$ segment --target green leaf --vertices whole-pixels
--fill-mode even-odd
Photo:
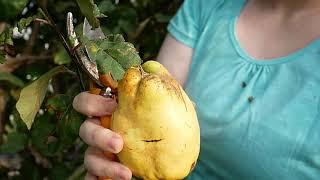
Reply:
[[[54,167],[49,173],[49,179],[52,180],[59,180],[66,179],[66,177],[67,177],[71,174],[72,170],[73,169],[71,169],[63,163],[56,163],[53,165]]]
[[[101,41],[97,41],[97,45],[102,49],[105,51],[113,58],[122,66],[124,70],[126,70],[133,66],[137,66],[141,64],[141,59],[138,53],[133,44],[126,42],[113,42],[105,41],[99,40]]]
[[[31,22],[33,22],[36,17],[37,16],[30,16],[32,17],[24,18],[20,19],[20,20],[17,25],[18,29],[19,33],[20,32],[24,29],[29,26]]]
[[[158,14],[154,14],[156,15],[154,16],[157,21],[161,23],[166,23],[170,21],[171,17],[171,16],[160,13],[156,13]]]
[[[16,18],[16,17],[23,9],[26,5],[28,1],[29,0],[0,0],[1,13],[0,14],[0,20],[7,20],[12,18]]]
[[[56,2],[56,0],[53,7],[55,8],[56,12],[60,14],[65,13],[66,10],[73,8],[77,8],[76,2],[75,4],[74,1],[60,1]]]
[[[26,29],[32,22],[38,18],[40,19],[44,18],[44,13],[39,7],[37,14],[35,15],[24,18],[22,18],[18,21],[17,26],[19,32],[22,33],[22,30]]]
[[[117,42],[122,43],[120,42],[125,42],[125,41],[124,37],[120,34],[111,34],[113,35],[109,35],[106,37],[106,41],[107,40],[111,42]]]
[[[22,80],[10,73],[4,72],[0,72],[0,81],[4,81],[8,82],[13,85],[18,87],[22,87],[24,86],[24,82]]]
[[[123,78],[125,71],[131,67],[135,66],[139,66],[142,62],[140,57],[132,43],[124,42],[124,38],[120,35],[110,35],[106,39],[93,41],[87,40],[84,42],[87,47],[88,53],[91,58],[96,62],[99,73],[103,74],[107,74],[110,72],[115,80],[119,80]]]
[[[94,2],[93,0],[77,0],[77,2],[79,6],[81,11],[88,20],[88,21],[93,28],[98,28],[100,25],[100,23],[97,17],[102,16],[104,16],[100,12],[97,6]]]
[[[72,97],[68,95],[64,94],[59,94],[57,95],[56,95],[48,99],[46,106],[51,109],[55,110],[56,111],[66,111],[71,101],[72,103]]]
[[[27,144],[28,140],[27,136],[24,134],[16,132],[11,132],[13,133],[8,134],[6,143],[4,143],[1,147],[0,145],[0,150],[1,152],[10,153],[15,153],[20,151],[24,149]]]
[[[49,81],[53,76],[59,73],[66,72],[67,72],[67,69],[63,66],[59,66],[54,68],[29,85],[22,89],[21,94],[20,92],[20,97],[16,105],[16,107],[22,119],[29,129],[30,129],[33,123],[35,117],[44,99],[48,87]]]
[[[54,56],[54,63],[59,65],[68,64],[71,62],[70,56],[69,55],[65,49],[64,47],[60,46],[59,45],[59,49]]]
[[[0,34],[0,45],[6,44],[13,45],[13,39],[12,41],[13,33],[13,28],[6,26],[5,30]]]
[[[67,147],[71,146],[75,141],[78,137],[79,129],[85,118],[84,116],[73,109],[71,104],[70,103],[68,110],[66,111],[65,112],[62,118],[62,119],[59,120],[58,129],[57,127],[58,132],[59,140],[62,146]]]
[[[36,18],[43,18],[43,12],[39,9],[37,14],[26,18],[22,18],[18,21],[17,25],[19,33],[20,32],[22,32],[22,30],[27,28]]]
[[[103,0],[105,1],[101,1],[98,6],[98,7],[100,11],[100,12],[105,13],[109,13],[115,10],[116,8],[116,6],[109,0]]]
[[[20,178],[16,178],[19,179],[37,180],[43,180],[43,176],[42,179],[40,173],[44,171],[43,170],[38,164],[37,165],[33,157],[29,155],[25,156],[24,155],[24,160],[21,169],[19,170],[20,174]]]
[[[6,61],[6,57],[5,59],[6,56],[6,53],[2,50],[0,50],[0,64],[2,64]]]
[[[37,117],[34,122],[32,126],[31,133],[31,137],[32,143],[37,150],[46,155],[51,155],[53,152],[50,151],[49,146],[48,139],[49,137],[55,129],[56,126],[54,122],[51,121],[52,118],[53,117],[47,114],[44,114],[44,115]]]
[[[95,43],[92,42],[86,46],[89,48],[87,48],[89,56],[97,63],[97,66],[99,73],[104,74],[108,74],[110,71],[114,79],[119,80],[124,76],[125,71],[119,63],[109,55],[102,49],[98,47]]]

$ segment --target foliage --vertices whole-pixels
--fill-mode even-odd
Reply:
[[[83,156],[86,146],[78,136],[78,130],[85,117],[76,112],[72,108],[72,101],[75,95],[79,93],[81,89],[79,78],[87,82],[84,74],[77,75],[79,69],[70,56],[72,53],[66,49],[54,27],[58,28],[62,36],[66,37],[66,17],[68,12],[73,12],[77,35],[82,36],[82,28],[84,16],[86,16],[92,26],[97,28],[100,24],[104,34],[121,34],[127,42],[120,38],[107,41],[83,42],[90,47],[96,47],[96,50],[105,56],[110,56],[111,62],[119,67],[119,71],[113,71],[115,79],[120,79],[124,70],[129,66],[140,63],[140,59],[145,60],[154,59],[166,33],[166,25],[181,3],[181,0],[96,0],[74,0],[70,1],[62,0],[0,0],[0,99],[0,179],[82,179],[84,174],[83,164]],[[89,52],[95,58],[101,58],[102,56]],[[54,21],[55,26],[50,26],[50,20]],[[121,56],[128,53],[130,56]],[[48,13],[53,18],[48,17]]]

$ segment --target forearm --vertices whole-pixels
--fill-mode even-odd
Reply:
[[[182,85],[186,82],[190,65],[192,60],[193,49],[183,44],[175,39],[169,34],[168,34],[165,39],[159,52],[157,59],[157,61],[164,65],[176,80]]]

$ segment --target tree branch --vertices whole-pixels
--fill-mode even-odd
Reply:
[[[0,89],[0,145],[1,145],[3,140],[4,126],[5,121],[4,117],[5,113],[5,109],[7,102],[6,94],[5,94],[4,90]]]
[[[23,54],[27,54],[28,55],[32,54],[33,48],[36,42],[40,27],[40,22],[36,21],[33,22],[32,33],[29,40],[28,39],[28,43],[25,49],[24,50]]]
[[[80,179],[81,175],[85,173],[86,171],[83,164],[77,168],[70,176],[67,180],[75,180]]]
[[[35,158],[35,162],[45,168],[51,168],[52,166],[51,162],[45,157],[43,156],[30,144],[28,148],[30,152],[33,156]]]
[[[39,22],[49,25],[51,25],[48,21],[43,19],[37,18],[34,19],[35,22]]]
[[[6,61],[4,64],[0,64],[0,72],[12,72],[21,66],[26,64],[30,64],[36,62],[34,61],[45,60],[49,60],[53,58],[52,56],[42,55],[38,56],[26,55],[27,56],[13,57],[7,57]]]

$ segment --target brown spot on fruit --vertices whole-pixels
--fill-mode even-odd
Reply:
[[[196,161],[195,163],[194,161],[191,165],[190,172],[195,168]]]
[[[255,97],[251,96],[249,97],[248,98],[248,102],[251,103],[253,102],[254,98]]]
[[[154,139],[152,140],[143,140],[141,141],[148,142],[159,142],[163,140],[164,139]]]

